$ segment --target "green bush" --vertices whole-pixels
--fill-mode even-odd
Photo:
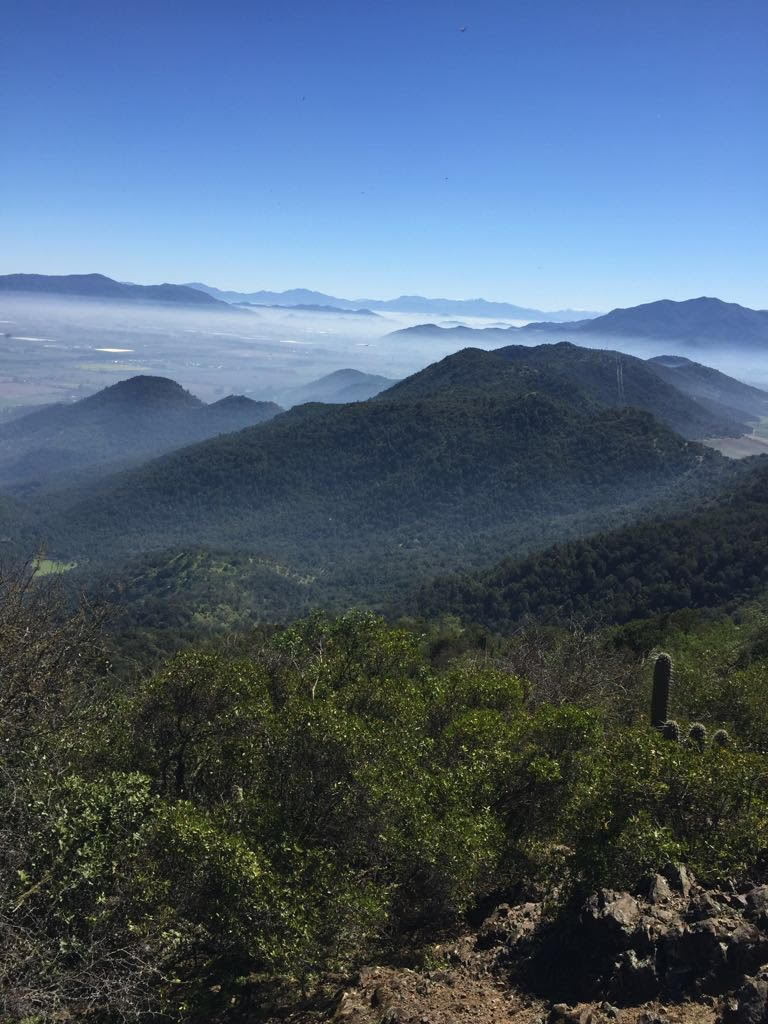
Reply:
[[[747,872],[765,852],[765,829],[768,822],[768,767],[760,756],[731,750],[726,757],[717,749],[702,752],[667,742],[655,732],[640,728],[607,738],[591,759],[583,784],[574,788],[568,808],[568,842],[574,851],[570,866],[571,877],[584,886],[630,887],[649,871],[657,870],[669,860],[683,860],[704,879],[718,880]]]

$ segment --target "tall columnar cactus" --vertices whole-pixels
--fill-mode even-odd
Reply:
[[[654,666],[651,708],[651,725],[655,728],[661,728],[668,719],[670,687],[672,672],[672,662],[670,656],[665,653],[660,653],[657,658]]]

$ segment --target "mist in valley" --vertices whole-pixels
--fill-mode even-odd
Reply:
[[[0,296],[0,408],[5,416],[51,402],[71,402],[131,376],[146,374],[169,377],[208,403],[233,393],[286,406],[308,400],[301,388],[328,374],[347,368],[393,380],[401,379],[465,346],[491,350],[508,345],[538,345],[569,340],[588,348],[611,349],[646,359],[660,355],[679,355],[713,367],[757,387],[768,388],[768,363],[762,351],[739,346],[717,347],[669,341],[571,334],[566,327],[543,332],[517,331],[526,321],[473,318],[432,317],[430,321],[442,329],[439,333],[396,335],[397,331],[425,323],[426,314],[318,311],[293,308],[226,306],[203,309],[156,303],[123,303],[84,298],[7,293]],[[460,334],[450,329],[460,326],[471,329]]]
[[[204,310],[157,304],[124,304],[87,299],[4,293],[0,298],[0,407],[28,406],[81,398],[129,376],[147,374],[170,377],[207,402],[234,393],[260,399],[278,400],[284,393],[344,367],[397,380],[456,350],[448,334],[445,341],[387,338],[392,332],[424,321],[417,314],[361,314],[309,311],[287,308],[218,307]],[[484,326],[482,319],[465,318],[461,322],[470,327]]]

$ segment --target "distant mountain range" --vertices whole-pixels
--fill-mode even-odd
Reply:
[[[166,377],[138,376],[120,382],[70,405],[50,405],[0,425],[0,485],[20,493],[53,486],[70,485],[78,478],[105,474],[149,459],[169,450],[260,423],[280,412],[280,407],[271,402],[259,402],[240,396],[231,396],[207,405]]]
[[[565,332],[569,334],[599,337],[622,337],[642,339],[668,339],[689,345],[716,345],[737,344],[747,346],[768,342],[768,310],[755,310],[715,298],[700,297],[680,302],[663,300],[623,309],[617,309],[591,320],[582,320],[567,324],[557,323],[530,324],[521,329],[527,332]]]
[[[378,317],[380,315],[373,312],[369,309],[345,308],[334,306],[314,304],[298,304],[289,306],[272,303],[268,304],[244,301],[232,304],[243,307],[253,308],[293,310],[301,312],[312,312],[328,314],[336,314],[352,316]]]
[[[555,321],[530,323],[522,327],[488,328],[482,330],[483,343],[496,339],[501,343],[508,342],[510,335],[516,333],[524,337],[546,337],[551,341],[572,340],[584,345],[600,345],[613,340],[669,341],[685,347],[711,348],[717,346],[733,345],[748,348],[768,344],[768,310],[755,310],[714,298],[701,297],[679,302],[664,300],[613,311],[597,317],[570,322]],[[389,337],[398,338],[417,337],[450,339],[458,344],[470,344],[481,335],[479,330],[464,326],[444,328],[431,322],[394,332]]]
[[[262,290],[248,293],[219,289],[200,282],[190,282],[187,287],[197,289],[217,299],[231,303],[247,303],[272,306],[334,307],[347,310],[384,311],[451,316],[462,316],[526,320],[547,318],[552,321],[568,321],[577,315],[584,318],[598,315],[589,311],[563,310],[548,312],[504,302],[493,302],[481,298],[462,300],[438,298],[428,298],[416,295],[404,295],[388,300],[364,299],[350,300],[306,289],[292,289],[280,292]]]
[[[145,285],[117,281],[97,273],[65,275],[15,274],[0,276],[0,291],[89,297],[94,298],[214,307],[241,305],[299,309],[308,312],[331,313],[351,313],[364,316],[373,316],[375,310],[433,315],[539,320],[546,319],[553,322],[570,321],[577,315],[586,318],[597,315],[586,311],[564,310],[548,312],[503,302],[492,302],[482,299],[460,300],[404,296],[389,300],[362,299],[349,300],[306,289],[293,289],[282,292],[262,290],[248,293],[219,289],[202,283]]]
[[[0,276],[0,292],[15,292],[74,296],[133,302],[154,302],[202,307],[223,308],[226,304],[198,289],[176,284],[142,285],[119,282],[100,274],[82,274],[55,276],[32,274],[11,274]]]

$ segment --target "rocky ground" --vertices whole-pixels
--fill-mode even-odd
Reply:
[[[682,866],[653,877],[636,893],[601,890],[582,906],[554,921],[543,921],[540,904],[499,905],[477,930],[430,947],[421,969],[375,965],[361,970],[320,1007],[290,1015],[291,1024],[317,1024],[325,1020],[341,1024],[605,1024],[768,1024],[768,885],[704,890]]]

